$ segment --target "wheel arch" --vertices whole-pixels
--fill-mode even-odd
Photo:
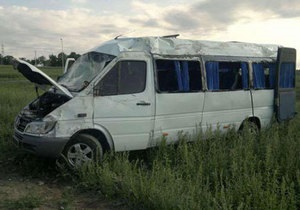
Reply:
[[[242,130],[244,125],[246,124],[244,123],[251,122],[256,124],[258,129],[260,130],[261,128],[261,124],[260,119],[256,116],[251,116],[245,119],[244,120],[241,124],[239,128],[239,130]]]
[[[103,148],[104,152],[110,151],[114,151],[114,143],[111,136],[108,131],[104,128],[87,128],[78,131],[72,135],[71,139],[76,136],[80,134],[88,134],[96,138],[100,143]]]

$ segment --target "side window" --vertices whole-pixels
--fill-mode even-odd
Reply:
[[[265,63],[254,63],[252,64],[253,74],[253,87],[256,89],[272,89],[275,87],[275,83],[276,73],[275,75],[276,68],[276,64],[274,63],[269,63],[263,62]]]
[[[146,82],[146,63],[142,61],[120,61],[105,75],[96,87],[96,95],[105,96],[113,95],[130,94],[139,93],[144,91]]]
[[[207,85],[209,90],[238,90],[245,89],[249,88],[249,77],[248,64],[245,62],[224,62],[210,61],[205,63],[206,71],[206,77]]]
[[[200,63],[197,61],[170,60],[164,60],[160,59],[156,61],[156,72],[158,84],[158,90],[162,92],[191,92],[198,91],[202,90],[202,81],[201,76]]]

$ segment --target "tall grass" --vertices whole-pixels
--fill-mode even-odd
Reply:
[[[166,146],[163,141],[159,148],[146,151],[144,155],[145,159],[137,158],[131,159],[128,153],[116,154],[112,156],[107,156],[102,165],[90,165],[83,168],[79,174],[81,185],[90,189],[96,189],[110,197],[124,198],[132,207],[142,209],[299,209],[300,205],[299,195],[300,187],[300,151],[299,140],[300,134],[297,130],[297,126],[292,125],[288,131],[276,124],[271,128],[263,131],[257,136],[246,132],[240,135],[233,131],[223,134],[214,133],[208,140],[202,140],[200,135],[194,143],[187,143],[187,137],[183,137],[178,145]]]

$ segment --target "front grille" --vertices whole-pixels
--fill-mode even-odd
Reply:
[[[16,126],[17,130],[21,131],[22,132],[24,131],[27,125],[28,124],[33,120],[23,117],[19,117],[19,118],[16,123]]]

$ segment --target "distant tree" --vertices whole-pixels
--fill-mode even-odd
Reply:
[[[3,58],[3,63],[4,65],[8,65],[12,64],[13,56],[8,55]]]
[[[71,52],[68,56],[64,53],[59,53],[57,56],[53,54],[49,55],[49,59],[48,60],[45,56],[41,56],[36,59],[31,59],[31,60],[24,57],[18,58],[32,64],[33,65],[37,64],[37,65],[52,66],[62,66],[62,55],[65,63],[67,58],[74,58],[76,59],[81,56],[75,52]],[[0,53],[0,64],[6,65],[10,65],[12,63],[13,57],[13,56],[8,55],[3,57],[2,53],[1,55]]]
[[[49,55],[49,66],[58,66],[58,59],[55,55],[51,54],[53,55]]]
[[[37,64],[41,64],[45,65],[46,63],[46,57],[44,56],[40,56],[39,58],[38,56],[37,63]]]
[[[32,61],[28,59],[25,58],[25,57],[21,57],[18,59],[23,60],[27,62],[32,64]]]
[[[66,57],[69,58],[75,58],[75,60],[80,57],[80,54],[77,54],[76,52],[72,52]]]
[[[29,59],[29,63],[33,65],[37,64],[36,63],[36,60],[35,59],[31,59],[30,61]]]

